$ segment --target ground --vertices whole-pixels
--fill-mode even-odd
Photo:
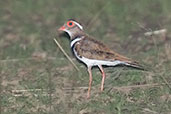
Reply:
[[[0,110],[2,114],[63,114],[125,114],[171,114],[171,25],[171,0],[112,0],[107,1],[101,0],[81,0],[77,1],[59,0],[53,0],[49,1],[41,0],[6,0],[0,2],[0,90]],[[88,84],[88,75],[86,66],[75,59],[71,51],[68,39],[66,35],[62,35],[57,30],[65,22],[71,18],[76,20],[81,23],[84,28],[85,32],[104,43],[117,52],[140,62],[148,71],[143,71],[125,67],[105,67],[106,78],[103,92],[100,92],[101,75],[98,68],[93,68],[93,82],[91,95],[91,99],[86,99]],[[56,38],[66,52],[78,67],[80,71],[77,71],[55,43],[53,38]],[[165,32],[156,33],[155,31],[164,29]],[[153,33],[150,35],[146,35],[147,32]]]

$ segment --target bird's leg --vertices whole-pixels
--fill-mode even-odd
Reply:
[[[104,81],[106,76],[102,66],[100,65],[98,65],[99,68],[102,74],[101,89],[101,91],[103,91],[104,85]]]
[[[87,96],[88,99],[90,96],[91,87],[92,81],[92,77],[91,66],[88,67],[89,79],[89,86]]]

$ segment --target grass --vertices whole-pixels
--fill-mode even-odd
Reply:
[[[76,1],[58,0],[47,1],[43,0],[33,1],[35,0],[17,0],[13,1],[8,0],[1,1],[0,8],[0,91],[0,110],[2,114],[26,114],[30,113],[35,114],[54,114],[58,113],[63,114],[83,114],[87,113],[94,114],[141,114],[169,114],[171,111],[171,70],[171,43],[170,24],[171,18],[170,14],[171,8],[170,9],[171,2],[168,0],[142,0],[138,1],[112,0],[107,1],[99,0]],[[100,92],[101,75],[98,68],[93,68],[93,81],[91,99],[85,100],[88,84],[88,74],[85,66],[74,59],[73,60],[79,68],[80,72],[76,71],[70,62],[66,58],[53,41],[54,36],[59,41],[63,48],[71,58],[74,58],[69,47],[69,39],[60,35],[57,30],[64,22],[71,18],[77,19],[83,25],[86,32],[105,43],[114,50],[139,61],[150,71],[142,71],[124,67],[110,68],[105,68],[107,75],[105,82],[104,92]],[[162,34],[150,36],[144,36],[144,32],[159,30],[164,28],[168,30],[164,37]]]

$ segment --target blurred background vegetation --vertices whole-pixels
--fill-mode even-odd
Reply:
[[[2,114],[63,114],[118,114],[138,114],[142,113],[147,114],[170,114],[171,110],[171,31],[171,0],[107,0],[53,0],[49,1],[45,0],[1,0],[0,3],[0,86],[0,110]],[[104,92],[100,93],[100,89],[101,75],[98,69],[93,68],[93,86],[90,100],[85,100],[88,83],[88,75],[85,66],[76,61],[70,49],[68,39],[56,30],[69,19],[74,19],[83,25],[85,32],[93,36],[98,40],[102,41],[115,51],[119,53],[139,61],[146,66],[149,71],[141,71],[129,68],[106,68],[107,76],[105,83],[105,88]],[[52,38],[56,38],[80,69],[78,73],[55,44]],[[157,34],[153,34],[148,36],[144,35],[147,32],[152,32],[163,29],[168,31]]]

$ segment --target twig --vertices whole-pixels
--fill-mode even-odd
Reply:
[[[6,59],[0,60],[0,63],[7,62],[15,62],[22,61],[25,60],[23,61],[29,60],[27,61],[32,60],[37,60],[37,58],[33,57],[30,57],[26,58],[20,58]],[[56,60],[56,57],[48,57],[45,59],[50,60]],[[62,59],[64,58],[59,58]]]
[[[37,97],[39,95],[35,93],[30,93],[33,92],[38,92],[42,91],[41,95],[44,96],[51,96],[49,95],[53,96],[53,94],[47,92],[42,89],[22,89],[18,90],[13,90],[11,91],[12,95],[16,97],[25,96],[30,96],[31,94]]]
[[[159,114],[155,111],[151,110],[147,108],[144,108],[143,111],[144,113],[148,112],[152,114],[152,113],[155,114]]]
[[[31,57],[29,58],[25,58],[13,59],[8,59],[0,60],[0,62],[15,62],[25,60],[32,60],[36,59]]]
[[[7,62],[12,62],[25,61],[33,60],[37,60],[37,58],[31,57],[27,58],[18,58],[14,59],[16,58],[10,59],[6,59],[0,60],[0,63]],[[47,57],[46,60],[47,60],[55,61],[59,59],[62,60],[66,60],[64,58],[60,58],[56,59],[56,57]],[[73,58],[73,60],[74,60],[74,59]]]
[[[78,71],[80,71],[78,67],[76,66],[72,60],[63,49],[56,39],[54,37],[54,40],[57,45],[63,53],[72,64],[76,69]]]
[[[167,29],[160,29],[162,30],[158,30],[149,32],[144,33],[145,36],[157,35],[161,34],[165,34],[167,31]]]
[[[115,87],[111,88],[114,89],[121,90],[124,89],[129,89],[138,88],[151,87],[163,85],[165,85],[165,83],[160,83],[162,84],[156,83],[152,83],[154,84],[149,84],[135,85],[127,86]]]
[[[23,90],[19,89],[21,90],[13,90],[10,92],[15,93],[28,92],[38,91],[42,91],[44,89],[21,89]]]
[[[161,77],[170,90],[171,90],[171,86],[170,85],[163,75],[161,75]]]
[[[113,87],[109,90],[111,91],[112,89],[119,90],[119,91],[122,90],[122,91],[126,89],[140,88],[149,87],[154,87],[164,85],[168,85],[165,83],[154,83],[150,84],[146,84],[138,85],[125,86],[117,87]],[[11,93],[16,97],[25,95],[23,96],[29,96],[30,94],[31,93],[27,93],[30,92],[43,91],[43,93],[41,94],[46,96],[50,94],[44,91],[42,90],[44,89],[24,89],[22,90],[12,90]],[[65,87],[62,89],[66,92],[68,92],[68,91],[73,93],[75,91],[77,91],[77,94],[78,92],[77,90],[83,89],[82,90],[88,89],[88,87],[84,86],[86,87],[82,86],[84,87]],[[37,94],[33,93],[34,96],[37,96]],[[169,83],[168,83],[169,85],[171,84]],[[54,95],[52,94],[51,94],[52,96]]]
[[[123,90],[121,89],[126,89],[139,88],[149,87],[153,87],[163,85],[168,85],[165,83],[151,83],[153,84],[149,84],[135,85],[126,86],[116,87],[112,87],[112,89]],[[82,89],[88,89],[88,87],[64,87],[63,90],[69,90]],[[171,84],[171,83],[167,83],[170,84]]]

